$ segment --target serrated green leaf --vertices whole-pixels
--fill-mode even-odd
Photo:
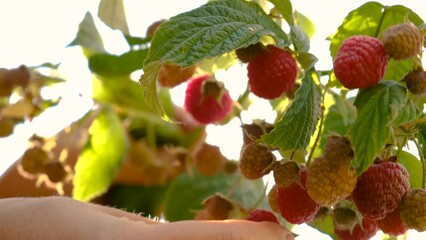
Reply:
[[[195,64],[203,60],[218,57],[239,48],[246,47],[259,41],[263,37],[271,36],[279,47],[284,47],[289,45],[288,37],[283,31],[256,3],[239,0],[220,0],[218,1],[212,1],[202,6],[191,11],[180,14],[161,24],[152,40],[150,51],[144,65],[144,75],[141,79],[141,83],[145,88],[146,91],[145,96],[155,109],[161,112],[162,108],[161,103],[157,97],[156,90],[156,78],[160,65],[166,63],[173,63],[185,67]]]
[[[411,101],[407,101],[407,102],[400,110],[396,118],[393,122],[393,123],[395,126],[399,126],[406,123],[410,122],[416,119],[420,116],[421,112],[415,104]]]
[[[287,22],[288,23],[292,25],[294,22],[293,15],[293,11],[291,1],[287,0],[269,0],[281,13],[283,17]]]
[[[420,161],[415,156],[408,152],[402,151],[399,155],[398,161],[406,168],[409,173],[410,177],[409,182],[410,180],[410,186],[412,189],[415,188],[423,188],[422,185],[423,176],[422,165]]]
[[[73,180],[73,198],[83,201],[88,201],[106,192],[117,172],[127,151],[128,147],[127,137],[120,120],[116,114],[112,110],[107,108],[101,111],[92,124],[89,129],[89,140],[79,157],[75,166],[75,174]]]
[[[200,62],[200,63],[196,65],[202,70],[209,73],[213,74],[215,72],[220,69],[227,69],[237,62],[237,59],[235,54],[229,53],[227,53],[219,57],[210,59],[205,59]]]
[[[120,30],[123,34],[128,35],[129,35],[129,30],[125,14],[124,3],[123,5],[123,0],[101,0],[98,7],[98,17],[108,26],[112,29],[116,30]]]
[[[302,80],[302,85],[296,93],[295,99],[284,114],[281,120],[276,123],[274,128],[270,133],[263,135],[261,139],[267,144],[271,146],[278,147],[282,150],[293,150],[298,149],[303,150],[308,146],[311,137],[315,130],[321,111],[320,107],[321,99],[319,88],[314,82],[311,72],[307,72],[305,76]]]
[[[164,215],[168,221],[175,221],[193,219],[196,210],[200,210],[202,201],[206,198],[216,193],[221,193],[227,196],[231,199],[240,202],[244,208],[251,208],[264,192],[264,185],[262,180],[256,180],[252,181],[244,178],[238,174],[220,174],[209,177],[203,176],[195,171],[194,174],[190,175],[188,173],[184,173],[175,178],[171,183],[166,195]],[[236,190],[229,196],[227,194],[231,188]]]
[[[142,49],[140,50],[130,51],[118,56],[104,53],[102,54],[96,54],[88,58],[89,69],[94,73],[105,76],[110,76],[108,77],[127,75],[143,67],[143,61],[147,55],[148,49]]]
[[[391,58],[388,63],[387,68],[385,74],[383,78],[385,80],[391,80],[400,81],[406,74],[412,70],[414,66],[414,62],[410,59],[406,60],[401,60],[395,61],[395,60]]]
[[[388,139],[391,135],[391,125],[401,109],[406,103],[408,99],[406,89],[402,86],[393,81],[385,81],[370,88],[360,90],[354,103],[357,109],[357,117],[352,127],[350,134],[352,138],[352,142],[355,152],[356,159],[354,163],[360,173],[366,170],[373,162],[376,156],[381,153]]]
[[[104,53],[105,51],[102,38],[101,37],[95,25],[92,15],[88,11],[85,15],[84,19],[82,21],[79,25],[77,34],[76,38],[67,46],[80,46],[94,53]]]

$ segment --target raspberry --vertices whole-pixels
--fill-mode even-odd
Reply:
[[[264,121],[253,121],[253,123],[249,124],[244,124],[242,125],[243,133],[243,141],[245,145],[254,141],[258,139],[263,135],[270,132],[274,127],[274,125],[266,122]]]
[[[375,235],[378,230],[378,228],[374,220],[372,220],[364,218],[362,221],[362,226],[358,223],[351,232],[350,229],[343,228],[345,229],[340,229],[335,227],[334,231],[337,236],[338,236],[340,240],[368,240]]]
[[[295,83],[298,72],[298,67],[296,62],[290,52],[272,45],[267,45],[265,50],[259,53],[249,61],[247,67],[250,91],[257,96],[266,99],[274,99],[291,90]]]
[[[424,38],[421,32],[417,27],[410,23],[402,23],[390,27],[384,31],[382,38],[383,44],[385,48],[386,53],[392,58],[397,60],[401,60],[413,57],[421,54]]]
[[[252,59],[259,53],[263,51],[264,51],[265,46],[261,43],[259,42],[248,46],[244,48],[240,48],[236,50],[236,54],[238,59],[243,63],[247,63]]]
[[[377,220],[385,217],[389,213],[396,209],[404,196],[408,192],[410,187],[409,180],[409,175],[406,169],[400,164],[392,162],[385,162],[378,164],[374,164],[367,169],[363,174],[358,177],[358,181],[355,189],[353,192],[352,196],[356,206],[364,217]]]
[[[183,68],[178,65],[163,65],[160,69],[160,71],[158,77],[158,81],[160,85],[164,87],[168,87],[172,88],[186,81],[187,80],[195,73],[196,67],[195,65],[185,68]]]
[[[166,22],[166,19],[161,19],[156,21],[152,23],[150,24],[152,25],[149,25],[146,31],[146,37],[150,39],[151,37],[152,39],[154,35],[157,30],[162,23]]]
[[[282,163],[277,161],[274,165],[273,170],[273,174],[275,182],[278,186],[287,186],[289,185],[298,179],[300,179],[300,170],[299,166],[296,162],[289,160]]]
[[[267,221],[270,222],[274,222],[279,224],[279,222],[277,218],[272,212],[262,209],[255,209],[250,212],[246,218],[246,220],[257,222]]]
[[[333,223],[335,228],[341,230],[341,231],[347,229],[351,232],[353,232],[353,229],[359,224],[361,219],[359,218],[357,214],[353,209],[346,207],[337,207],[333,209],[332,213]]]
[[[426,190],[422,189],[411,189],[406,195],[403,199],[399,207],[400,211],[401,219],[409,229],[414,229],[418,231],[426,231]]]
[[[336,163],[323,157],[315,159],[309,167],[308,170],[308,174],[306,184],[307,191],[310,197],[321,206],[332,206],[350,195],[356,186],[357,178],[356,172],[349,167],[349,162],[344,164],[338,162]]]
[[[334,72],[337,78],[342,84],[345,87],[349,89],[362,88],[370,87],[376,84],[381,80],[385,73],[388,61],[388,57],[386,53],[383,45],[379,39],[368,36],[356,35],[357,36],[352,36],[344,40],[338,51],[333,63],[334,67]]]
[[[385,216],[385,218],[376,221],[377,224],[380,230],[381,230],[385,233],[391,235],[396,236],[404,234],[408,229],[404,223],[403,222],[400,216],[400,212],[399,208],[396,208],[395,210]]]
[[[190,80],[187,86],[184,104],[187,111],[199,122],[203,124],[215,123],[224,119],[232,109],[233,102],[228,92],[224,87],[222,83],[207,75],[204,75]]]
[[[281,216],[289,222],[293,224],[301,224],[309,221],[315,218],[317,212],[319,211],[320,207],[308,194],[304,186],[306,178],[306,170],[302,170],[300,182],[301,182],[302,186],[295,182],[287,186],[282,186],[277,188],[276,193],[277,201],[280,211]]]
[[[207,176],[212,176],[216,174],[223,169],[224,164],[226,159],[225,158],[220,151],[219,147],[215,146],[205,143],[203,143],[201,147],[198,151],[196,151],[194,158],[194,163],[195,167],[202,175]]]
[[[5,117],[1,118],[0,116],[0,137],[6,137],[11,135],[14,131],[15,121],[11,118],[7,118]]]
[[[278,213],[280,212],[279,207],[277,201],[276,195],[277,187],[278,187],[275,183],[268,193],[268,201],[269,205],[272,210],[273,211]]]
[[[39,147],[32,147],[34,148],[27,149],[24,153],[21,159],[21,163],[22,169],[28,173],[33,174],[40,174],[45,172],[45,166],[50,160],[48,153]]]
[[[403,82],[405,82],[408,90],[413,94],[416,95],[422,95],[426,93],[426,72],[421,68],[410,72],[404,77]]]
[[[248,145],[244,147],[241,155],[239,164],[239,168],[242,174],[248,179],[254,180],[262,177],[267,174],[271,171],[271,164],[275,161],[275,157],[270,150],[266,147],[253,142]]]
[[[328,159],[334,162],[336,162],[343,161],[344,163],[349,162],[354,158],[354,151],[352,147],[351,142],[347,138],[342,136],[332,135],[333,136],[329,136],[326,144],[324,148],[324,152],[323,156]]]
[[[65,168],[65,166],[60,162],[56,161],[54,162],[50,162],[45,165],[45,173],[48,177],[49,179],[52,183],[56,183],[60,182],[64,180],[68,174],[68,173]]]

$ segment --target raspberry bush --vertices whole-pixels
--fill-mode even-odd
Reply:
[[[105,13],[112,9],[99,8],[98,17],[107,25],[122,32],[130,49],[119,56],[106,51],[92,15],[86,14],[71,45],[83,48],[92,77],[94,107],[84,116],[54,136],[34,136],[29,139],[30,146],[20,160],[19,169],[23,176],[63,193],[63,189],[72,189],[72,197],[84,201],[96,201],[153,216],[164,216],[169,222],[191,219],[205,220],[244,219],[254,221],[271,221],[289,228],[304,223],[335,239],[370,239],[379,229],[386,234],[397,236],[407,234],[408,230],[425,231],[425,157],[426,151],[425,78],[422,56],[426,24],[414,10],[401,5],[390,6],[375,2],[367,2],[348,13],[339,26],[328,38],[331,60],[329,69],[319,69],[316,64],[321,60],[310,51],[314,22],[293,8],[290,0],[217,0],[208,2],[192,10],[153,23],[143,37],[130,35],[123,9],[117,7],[109,18]],[[41,89],[59,81],[55,76],[41,75],[39,67],[54,69],[53,64],[35,67],[20,66],[14,69],[0,69],[0,132],[2,137],[10,135],[17,123],[34,118],[58,102],[42,98]],[[209,142],[210,128],[231,126],[236,120],[240,125],[241,145],[227,141],[227,134],[221,135],[223,146],[216,146]],[[269,104],[277,119],[268,122],[263,116],[252,118],[246,114],[258,102]],[[230,144],[240,151],[240,158],[232,159],[222,154],[222,147]],[[226,80],[232,69],[242,69],[243,73]],[[137,70],[143,70],[138,82],[131,78]],[[183,104],[175,100],[179,92],[184,99]]]

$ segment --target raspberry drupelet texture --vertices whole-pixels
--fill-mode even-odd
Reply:
[[[337,78],[342,84],[345,87],[349,89],[364,88],[370,87],[378,83],[384,76],[389,58],[382,43],[379,39],[373,37],[361,35],[355,35],[344,40],[337,53],[333,63],[334,67],[334,72]]]

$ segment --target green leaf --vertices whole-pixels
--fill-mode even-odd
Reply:
[[[123,0],[101,0],[98,7],[98,17],[108,26],[112,29],[116,30],[120,30],[123,34],[128,35],[129,35],[129,30],[125,14],[124,3],[123,5]]]
[[[264,192],[264,185],[262,180],[247,180],[239,174],[220,174],[210,177],[206,177],[196,172],[191,175],[184,173],[175,178],[171,183],[167,193],[166,192],[165,207],[165,216],[167,221],[175,221],[193,219],[196,210],[200,210],[202,208],[201,203],[204,199],[216,193],[221,193],[227,196],[232,200],[240,202],[242,206],[248,209],[254,206],[257,201]],[[228,194],[232,188],[234,190],[230,196]]]
[[[73,198],[83,201],[89,201],[94,198],[101,195],[107,191],[120,166],[128,148],[128,143],[125,131],[119,118],[112,110],[107,108],[102,110],[93,122],[89,129],[89,140],[79,157],[75,166],[75,174],[73,180]]]
[[[420,116],[421,112],[418,108],[413,102],[409,100],[400,110],[396,118],[393,123],[393,125],[398,126],[412,121],[416,119]]]
[[[410,177],[409,182],[410,180],[410,186],[412,189],[415,188],[423,188],[422,185],[422,177],[423,173],[422,169],[422,165],[418,158],[410,153],[403,151],[399,154],[398,158],[399,157],[398,161],[406,168],[409,173]]]
[[[296,52],[295,55],[295,57],[297,61],[305,71],[307,71],[313,67],[317,63],[318,59],[316,56],[310,53],[306,52]]]
[[[76,38],[67,46],[80,46],[94,53],[104,53],[105,51],[102,39],[95,25],[92,15],[88,11],[85,15],[84,19],[82,21],[79,25],[77,34]]]
[[[144,74],[140,80],[142,85],[146,87],[145,92],[145,96],[148,102],[158,111],[162,113],[162,107],[156,92],[156,78],[161,64],[168,63],[174,63],[184,67],[190,66],[203,60],[218,57],[239,48],[246,47],[259,41],[264,37],[268,36],[273,38],[278,46],[284,47],[289,45],[288,37],[283,31],[256,3],[239,0],[220,0],[218,1],[212,1],[194,10],[177,15],[160,25],[151,42],[151,48],[147,58],[144,64]]]
[[[293,12],[292,5],[290,0],[269,0],[281,13],[283,17],[287,22],[288,23],[292,25],[294,22],[293,16]]]
[[[385,74],[383,78],[385,80],[391,80],[400,81],[406,74],[412,70],[414,66],[414,62],[410,59],[406,60],[401,60],[395,61],[395,60],[391,58],[388,63],[387,68]]]
[[[299,26],[306,34],[309,38],[312,38],[314,36],[315,32],[315,25],[308,17],[297,11],[295,11],[294,14],[295,24]]]
[[[337,238],[334,232],[334,228],[333,217],[329,214],[327,215],[313,220],[307,223],[310,226],[323,233],[328,235],[329,236],[333,239],[335,239]]]
[[[321,111],[320,107],[321,99],[319,88],[314,82],[311,72],[307,72],[305,76],[302,80],[302,85],[296,93],[295,99],[284,114],[281,120],[276,123],[274,129],[269,133],[262,136],[261,140],[272,146],[281,148],[283,150],[305,149],[308,145],[311,137],[315,130]]]
[[[90,70],[95,73],[100,75],[112,77],[113,76],[127,75],[143,67],[143,62],[149,50],[145,49],[140,50],[130,51],[118,56],[104,53],[102,54],[96,54],[89,57],[88,62]]]
[[[393,81],[385,81],[370,88],[364,89],[359,92],[354,103],[357,109],[357,117],[350,132],[351,136],[356,158],[355,165],[360,173],[366,170],[373,162],[377,155],[381,153],[388,139],[391,135],[391,125],[401,109],[406,103],[408,99],[406,89],[402,86]]]
[[[308,36],[300,27],[296,25],[291,25],[290,28],[291,29],[290,34],[291,37],[296,50],[299,51],[305,52],[309,51],[310,45],[309,37]]]
[[[235,54],[227,53],[217,58],[205,59],[203,60],[198,64],[197,65],[200,69],[204,71],[212,74],[218,70],[223,69],[227,69],[237,62],[237,59]]]

